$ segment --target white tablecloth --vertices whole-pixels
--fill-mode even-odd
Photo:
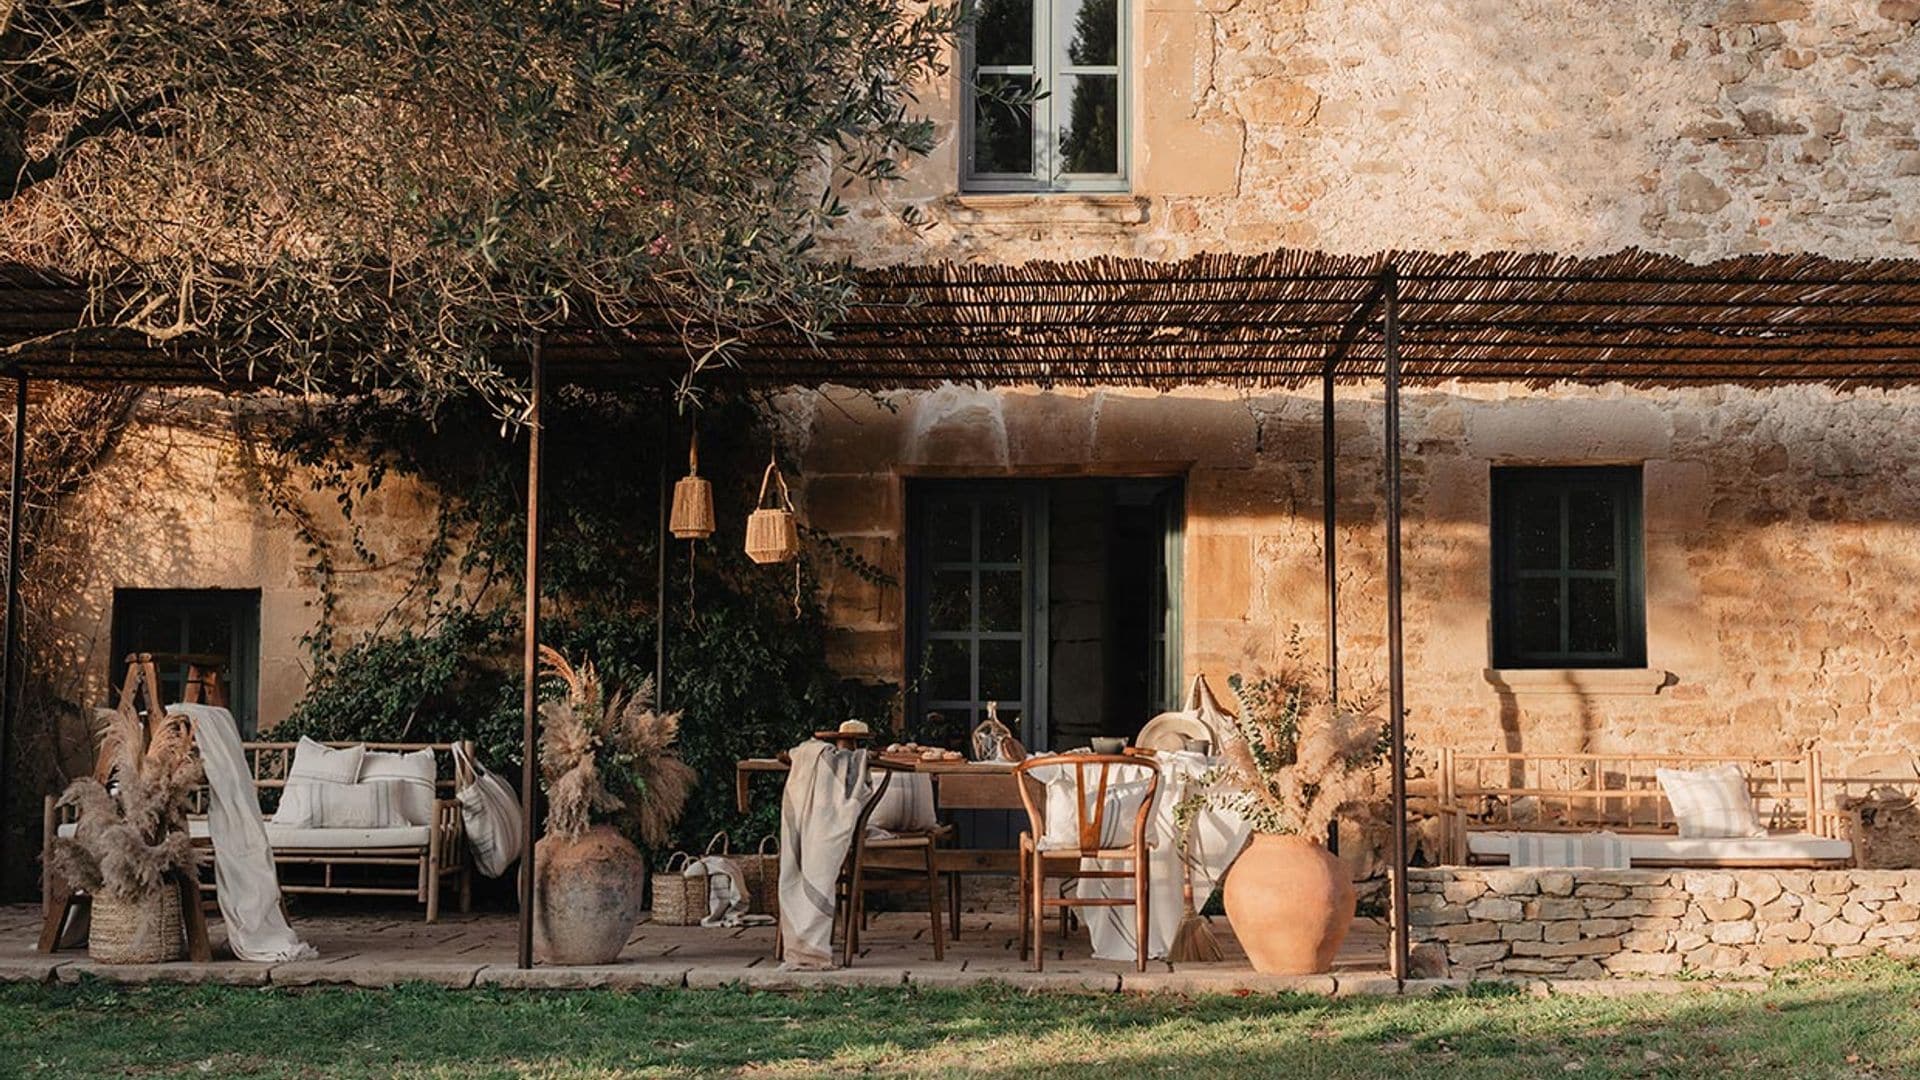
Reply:
[[[1160,781],[1147,829],[1152,846],[1148,886],[1150,899],[1149,957],[1164,958],[1183,915],[1183,875],[1180,839],[1173,812],[1192,784],[1220,760],[1183,751],[1159,753]],[[1203,905],[1245,843],[1252,830],[1237,812],[1207,805],[1196,814],[1187,848],[1196,906]],[[1095,958],[1132,961],[1136,957],[1135,910],[1130,907],[1076,908],[1089,927]],[[1074,888],[1081,897],[1131,897],[1131,879],[1079,879]],[[1087,868],[1099,867],[1098,860],[1087,860]],[[1112,868],[1124,868],[1125,864],[1113,863]]]

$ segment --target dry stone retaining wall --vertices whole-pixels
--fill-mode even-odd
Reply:
[[[1877,954],[1920,958],[1920,871],[1852,870],[1591,870],[1442,868],[1413,870],[1408,877],[1415,974],[1459,977],[1524,976],[1579,978],[1670,976],[1695,973],[1726,977],[1760,976],[1803,961]]]

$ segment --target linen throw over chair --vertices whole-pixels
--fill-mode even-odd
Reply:
[[[858,949],[866,894],[870,891],[924,891],[929,913],[935,961],[944,961],[944,942],[941,921],[941,886],[934,855],[937,841],[950,831],[945,825],[925,830],[895,832],[872,829],[871,823],[877,809],[885,802],[894,774],[889,770],[873,770],[876,780],[860,806],[845,856],[834,886],[834,918],[840,933],[840,966],[850,966]],[[776,926],[775,960],[786,962],[785,917]]]
[[[1150,848],[1148,823],[1160,779],[1159,766],[1150,758],[1123,755],[1063,754],[1029,759],[1014,769],[1030,828],[1020,836],[1021,955],[1030,959],[1033,971],[1044,970],[1044,934],[1047,911],[1084,907],[1134,907],[1137,970],[1146,971],[1150,938]],[[1045,885],[1048,879],[1131,879],[1132,889],[1128,896],[1047,896]],[[1038,803],[1028,778],[1044,784],[1045,805]]]

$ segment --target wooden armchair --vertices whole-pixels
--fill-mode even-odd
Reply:
[[[1069,837],[1049,834],[1047,819],[1068,820],[1057,808],[1036,803],[1033,785],[1023,782],[1018,786],[1031,828],[1020,836],[1021,956],[1030,957],[1033,971],[1044,969],[1043,937],[1047,911],[1086,907],[1134,907],[1136,921],[1137,969],[1145,972],[1149,945],[1150,895],[1150,856],[1147,827],[1159,781],[1159,767],[1149,758],[1120,755],[1068,754],[1031,758],[1014,769],[1020,780],[1045,780],[1055,768],[1073,771],[1073,834]],[[1132,895],[1124,897],[1046,896],[1047,878],[1132,879]],[[1139,804],[1130,822],[1108,818],[1109,793],[1114,790],[1116,771],[1121,784],[1145,782]],[[1085,860],[1101,860],[1101,867],[1086,868]],[[1049,784],[1049,803],[1059,790]]]

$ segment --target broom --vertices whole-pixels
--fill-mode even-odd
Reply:
[[[1190,822],[1180,838],[1183,869],[1183,910],[1182,919],[1169,946],[1167,960],[1176,963],[1212,963],[1224,960],[1224,953],[1211,929],[1210,923],[1196,912],[1192,879],[1192,861],[1189,845],[1192,833],[1192,823]]]

